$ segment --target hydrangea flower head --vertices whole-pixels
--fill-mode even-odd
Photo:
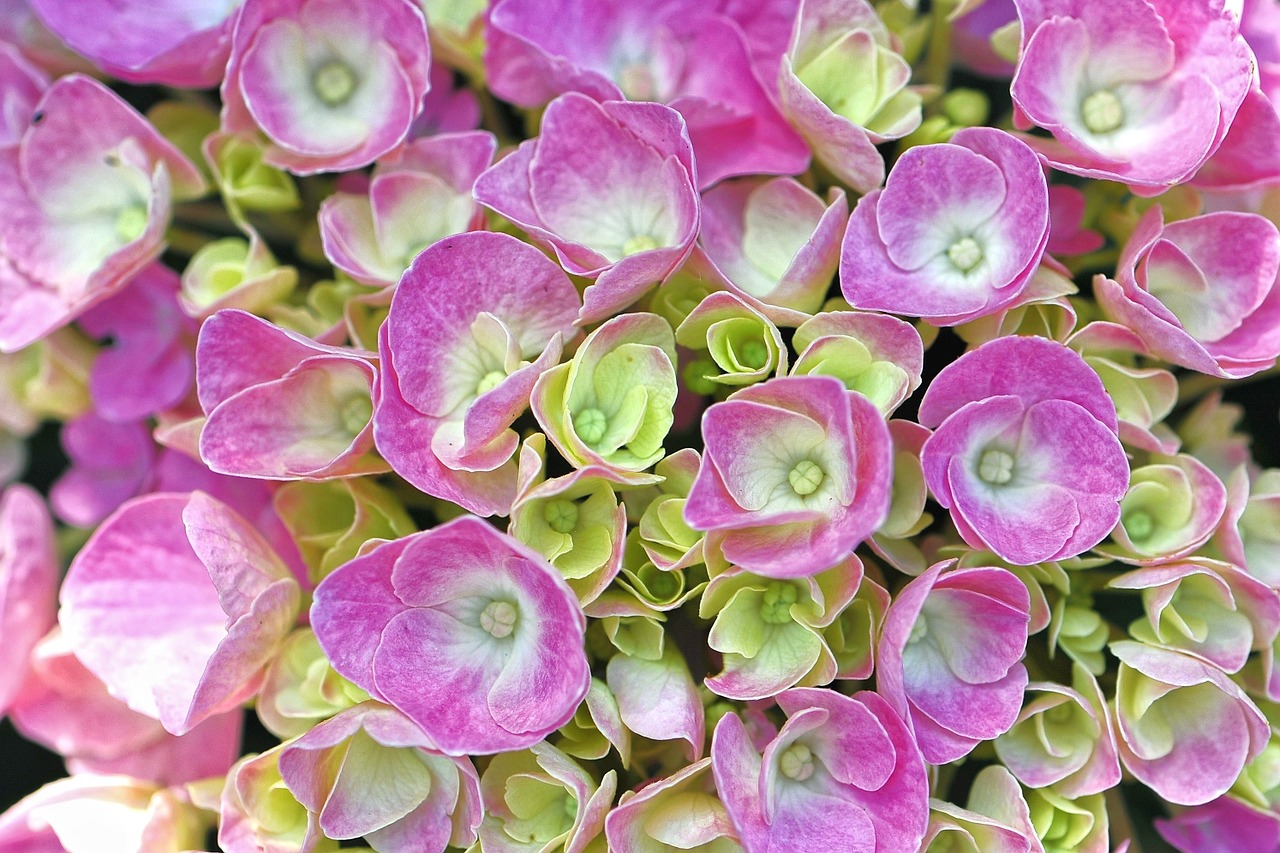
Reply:
[[[1015,137],[991,127],[960,130],[949,143],[912,147],[895,164],[884,189],[875,190],[860,199],[852,215],[842,249],[840,276],[842,293],[854,307],[923,317],[940,326],[972,321],[1009,305],[1020,296],[1038,267],[1049,237],[1049,196],[1042,169],[1033,151]]]
[[[1101,542],[1116,524],[1128,482],[1128,463],[1119,441],[1115,408],[1100,379],[1078,354],[1064,346],[1041,338],[1013,337],[992,340],[945,367],[929,387],[920,406],[920,423],[935,430],[922,449],[921,461],[930,492],[950,512],[960,534],[972,547],[989,549],[1011,563],[1023,565],[1075,556]]]
[[[892,443],[884,419],[871,403],[830,376],[782,377],[741,390],[707,410],[702,421],[706,451],[683,513],[694,529],[718,531],[725,559],[751,572],[772,577],[810,576],[835,564],[875,530],[888,514],[892,469]]]
[[[451,756],[516,750],[534,744],[569,720],[587,691],[590,679],[584,647],[585,620],[572,590],[544,558],[475,517],[463,517],[431,530],[383,544],[330,574],[317,588],[310,616],[316,635],[337,671],[380,700],[396,707],[426,732],[435,748]]]
[[[299,174],[358,168],[388,153],[405,139],[429,85],[430,57],[425,20],[418,4],[406,0],[248,0],[236,18],[230,58],[222,85],[224,130],[239,133],[261,130],[270,141],[264,160]]]

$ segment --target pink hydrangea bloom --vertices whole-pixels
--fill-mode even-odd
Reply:
[[[157,493],[129,501],[103,523],[77,555],[62,586],[59,620],[73,653],[120,699],[135,711],[157,719],[173,734],[184,734],[209,717],[234,708],[254,694],[276,646],[292,628],[300,606],[300,589],[292,574],[261,536],[229,507],[200,492],[188,494]],[[158,591],[150,596],[137,594],[143,587]]]
[[[161,263],[152,263],[135,276],[121,291],[90,308],[78,320],[79,327],[96,338],[111,338],[111,344],[97,355],[90,374],[90,392],[96,412],[107,420],[121,422],[144,418],[180,403],[191,390],[194,378],[194,361],[191,350],[197,326],[194,321],[184,314],[178,303],[179,277]]]
[[[320,344],[237,309],[224,309],[202,324],[196,355],[198,400],[207,417],[199,438],[200,458],[216,473],[272,479],[320,479],[385,472],[387,465],[373,452],[372,397],[377,371],[371,354]]]
[[[81,774],[51,782],[23,799],[0,816],[0,851],[7,853],[121,853],[178,853],[194,849],[203,843],[201,820],[184,793],[120,775]]]
[[[612,850],[640,850],[655,842],[679,849],[702,849],[715,853],[736,849],[736,832],[721,801],[716,795],[710,757],[706,757],[687,766],[668,777],[650,782],[638,791],[624,792],[618,805],[608,815],[605,823],[606,837]]]
[[[938,325],[956,325],[997,311],[1017,300],[1039,265],[1049,237],[1049,202],[1047,185],[1037,157],[1023,142],[996,128],[969,128],[956,133],[949,143],[912,147],[896,162],[883,190],[875,190],[860,199],[850,219],[841,254],[840,279],[842,292],[853,307],[923,317]]]
[[[29,668],[31,654],[37,643],[54,624],[57,592],[60,573],[52,523],[43,501],[35,491],[24,485],[13,485],[0,494],[0,633],[5,639],[0,645],[0,716],[7,711],[21,687]]]
[[[879,694],[864,690],[850,697],[826,689],[798,688],[780,693],[776,702],[789,717],[780,731],[763,743],[753,744],[739,715],[728,713],[717,726],[712,743],[712,761],[716,784],[737,834],[748,853],[765,853],[772,850],[848,850],[913,853],[919,849],[928,821],[928,787],[924,762],[908,726]]]
[[[594,280],[585,292],[581,323],[595,322],[616,313],[675,271],[690,253],[700,222],[697,172],[684,119],[674,110],[660,104],[611,101],[600,103],[573,91],[556,98],[543,113],[540,137],[527,141],[480,176],[475,185],[475,198],[527,231],[535,241],[550,249],[568,272]]]
[[[481,124],[481,111],[475,92],[464,83],[455,81],[451,67],[436,60],[431,67],[429,75],[429,88],[421,109],[409,132],[409,140],[441,134],[461,133],[474,130]]]
[[[1225,378],[1243,378],[1273,365],[1280,354],[1280,234],[1271,222],[1257,214],[1221,211],[1163,225],[1161,206],[1155,205],[1144,215],[1125,246],[1117,266],[1116,280],[1095,276],[1094,289],[1099,304],[1109,317],[1135,331],[1152,354],[1178,365]]]
[[[1271,811],[1263,811],[1249,806],[1234,797],[1222,796],[1206,804],[1182,811],[1172,819],[1157,818],[1154,823],[1161,837],[1182,853],[1201,853],[1208,850],[1217,853],[1255,853],[1259,851],[1280,849],[1280,817]]]
[[[823,305],[839,261],[840,242],[848,220],[848,205],[843,190],[834,187],[825,201],[794,179],[787,178],[724,182],[704,194],[699,246],[727,288],[749,302],[776,323],[797,326]]]
[[[318,217],[326,255],[335,266],[362,283],[377,287],[395,284],[422,250],[447,236],[481,227],[484,216],[470,195],[476,179],[492,162],[497,142],[487,131],[441,135],[414,141],[377,165],[366,195],[339,191],[324,200]]]
[[[1054,140],[1027,138],[1053,166],[1083,176],[1123,182],[1150,194],[1190,178],[1221,145],[1249,87],[1253,71],[1251,52],[1239,32],[1237,18],[1225,10],[1223,0],[1120,0],[1103,4],[1080,0],[1016,0],[1022,25],[1023,46],[1012,88],[1017,118],[1024,127],[1037,125],[1052,132]]]
[[[57,516],[67,524],[90,529],[109,515],[124,501],[141,493],[150,479],[157,451],[149,425],[143,421],[114,423],[91,412],[65,423],[60,434],[61,443],[71,465],[55,482],[50,492],[50,502]]]
[[[10,713],[15,727],[22,735],[62,755],[71,773],[121,774],[160,785],[177,785],[224,774],[239,756],[243,714],[238,707],[210,717],[180,737],[168,733],[157,720],[134,711],[108,693],[106,686],[73,655],[63,635],[57,628],[43,639],[32,655],[32,669]]]
[[[219,84],[229,53],[230,35],[238,0],[86,0],[71,5],[53,0],[30,0],[31,6],[51,30],[69,46],[111,75],[133,83],[152,83],[178,87],[203,88]]]
[[[1120,660],[1115,703],[1118,726],[1120,759],[1135,777],[1169,802],[1184,805],[1201,805],[1227,792],[1245,766],[1266,747],[1270,730],[1265,716],[1237,684],[1215,666],[1182,653],[1127,640],[1112,643],[1109,648]]]
[[[281,750],[278,761],[280,775],[294,796],[315,818],[311,839],[353,839],[363,837],[378,853],[441,853],[450,845],[462,848],[474,843],[482,815],[478,774],[469,759],[444,756],[431,751],[431,741],[417,726],[393,708],[367,701],[315,726]]]
[[[485,55],[488,83],[496,95],[523,107],[536,107],[567,91],[577,91],[601,101],[627,99],[665,103],[683,114],[697,159],[702,186],[709,186],[729,176],[752,174],[794,174],[805,170],[810,155],[807,146],[786,122],[753,69],[745,33],[731,18],[695,0],[670,0],[654,5],[639,6],[620,0],[585,2],[578,0],[549,4],[543,0],[500,0],[490,12]]]
[[[921,121],[920,96],[907,88],[912,67],[894,49],[888,29],[868,0],[802,0],[795,16],[791,39],[777,79],[783,113],[812,147],[815,157],[841,181],[859,193],[868,193],[884,182],[884,161],[875,146],[914,131]]]
[[[463,517],[421,533],[380,545],[330,574],[317,588],[310,616],[316,636],[337,671],[380,700],[396,707],[425,731],[436,748],[449,755],[482,754],[521,749],[536,743],[569,720],[587,692],[590,676],[584,645],[585,619],[571,589],[542,556],[475,517]]]
[[[230,59],[222,86],[223,129],[236,134],[261,129],[270,142],[263,156],[267,162],[300,174],[361,168],[391,151],[405,140],[429,86],[430,53],[422,9],[410,0],[247,0],[236,19]]]
[[[1014,564],[1023,565],[1075,556],[1100,543],[1116,524],[1129,478],[1129,464],[1118,438],[1116,409],[1097,374],[1073,351],[1053,341],[1034,337],[1008,337],[992,340],[945,367],[928,387],[920,406],[919,422],[935,431],[923,447],[921,459],[927,485],[938,502],[948,509],[962,538],[974,548],[987,549]]]
[[[894,599],[885,618],[877,654],[877,688],[911,726],[924,758],[932,764],[944,764],[968,754],[979,743],[1009,731],[1017,718],[1028,679],[1024,659],[1030,610],[1029,594],[1024,583],[1006,569],[982,567],[948,570],[950,563],[938,563],[904,587]]]
[[[560,359],[564,340],[573,336],[580,296],[566,275],[540,252],[510,236],[489,232],[474,232],[442,240],[417,257],[393,296],[389,317],[380,332],[381,375],[373,427],[378,449],[394,469],[417,487],[481,515],[507,514],[516,496],[516,465],[513,458],[519,439],[511,425],[526,408],[536,379]]]
[[[65,324],[93,304],[120,289],[160,252],[173,198],[197,194],[204,184],[194,165],[156,132],[146,120],[102,84],[79,74],[61,78],[45,92],[17,146],[0,149],[0,321],[0,351],[17,350]]]
[[[774,577],[811,576],[837,563],[881,524],[888,513],[892,472],[892,443],[886,424],[875,406],[831,376],[780,377],[739,391],[705,411],[702,428],[706,450],[684,510],[685,519],[694,529],[721,531],[720,546],[727,561],[754,573]]]

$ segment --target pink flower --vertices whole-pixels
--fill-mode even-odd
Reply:
[[[840,278],[842,292],[853,307],[923,317],[936,325],[957,325],[997,311],[1017,300],[1039,265],[1049,237],[1049,198],[1041,165],[1030,148],[1007,133],[993,128],[968,128],[955,134],[950,143],[912,147],[897,161],[883,190],[875,190],[860,199],[850,219],[842,247]]]
[[[839,246],[848,218],[848,204],[841,188],[832,188],[826,202],[794,179],[780,178],[768,180],[745,180],[724,182],[704,194],[699,245],[727,287],[778,324],[797,326],[822,307],[839,261]]]
[[[888,513],[892,472],[892,444],[886,424],[877,409],[861,395],[847,391],[839,380],[825,376],[782,377],[740,390],[724,402],[711,406],[703,416],[704,457],[684,510],[685,520],[695,529],[722,532],[721,548],[726,560],[752,573],[781,578],[811,576],[837,563],[879,527]]]
[[[127,502],[103,523],[77,555],[62,586],[59,620],[74,655],[118,697],[137,712],[158,719],[170,733],[184,734],[209,717],[235,708],[254,694],[276,646],[293,626],[300,604],[300,589],[293,576],[258,533],[229,507],[200,492],[189,494],[153,494]]]
[[[540,137],[525,142],[478,178],[474,197],[528,232],[535,241],[553,251],[567,272],[595,280],[586,290],[580,323],[597,322],[626,307],[677,269],[691,251],[700,221],[697,174],[685,121],[676,111],[658,104],[610,101],[600,104],[574,91],[557,97],[543,113]]]
[[[1121,254],[1115,280],[1096,275],[1093,287],[1099,304],[1110,318],[1134,330],[1152,354],[1183,367],[1226,378],[1243,378],[1273,365],[1280,354],[1280,234],[1271,222],[1257,214],[1222,211],[1163,225],[1160,205],[1155,205],[1143,216]]]
[[[1131,773],[1167,801],[1182,805],[1200,805],[1226,793],[1244,768],[1266,746],[1269,734],[1267,719],[1241,689],[1217,667],[1184,654],[1127,640],[1112,643],[1110,649],[1120,660],[1115,702],[1118,723],[1120,759]]]
[[[1200,853],[1205,850],[1220,853],[1252,853],[1280,848],[1280,818],[1272,811],[1263,811],[1249,806],[1231,796],[1222,796],[1203,805],[1182,811],[1172,819],[1155,819],[1155,826],[1161,837],[1182,853]]]
[[[948,509],[962,538],[972,547],[990,550],[1011,563],[1025,565],[1075,556],[1102,542],[1121,516],[1119,502],[1128,488],[1129,466],[1119,439],[1115,407],[1097,375],[1077,353],[1056,342],[1034,337],[1005,337],[990,341],[945,367],[930,385],[920,405],[919,423],[936,430],[923,447],[921,461],[928,487],[940,504]]]
[[[791,39],[777,79],[783,113],[809,144],[816,158],[841,181],[859,193],[868,193],[884,182],[884,160],[875,147],[884,142],[905,136],[921,124],[920,95],[906,87],[911,75],[911,65],[893,49],[890,32],[868,0],[802,0],[795,16]]]
[[[1024,44],[1012,86],[1017,119],[1024,128],[1035,124],[1052,132],[1054,141],[1026,137],[1053,166],[1082,176],[1121,181],[1150,194],[1190,178],[1221,145],[1250,85],[1253,59],[1233,17],[1219,0],[1185,3],[1174,0],[1125,0],[1103,4],[1079,0],[1017,0]]]
[[[912,581],[898,593],[886,614],[877,655],[877,687],[898,713],[908,720],[926,761],[940,765],[965,756],[982,741],[992,739],[1009,730],[1017,719],[1028,677],[1024,664],[1031,601],[1026,586],[1007,569],[983,567],[947,570],[949,563],[939,563]]]
[[[908,727],[881,696],[866,690],[849,697],[823,688],[797,688],[780,693],[776,700],[789,719],[767,744],[752,745],[740,716],[730,712],[718,724],[712,741],[712,762],[716,785],[739,838],[748,853],[788,850],[868,851],[913,853],[919,849],[928,821],[928,787],[924,762]]]
[[[88,0],[71,5],[52,0],[30,0],[31,5],[50,29],[70,47],[92,61],[110,75],[134,83],[151,83],[177,87],[204,88],[219,84],[229,53],[230,32],[239,0],[129,0]]]
[[[157,720],[134,711],[108,693],[106,686],[83,666],[73,654],[57,628],[42,640],[33,653],[31,672],[10,714],[19,733],[63,756],[71,773],[119,774],[161,785],[176,785],[225,774],[239,754],[243,715],[238,707],[210,717],[180,737],[168,733]]]
[[[664,103],[683,114],[698,162],[701,187],[709,186],[731,176],[751,174],[794,174],[805,170],[810,156],[806,145],[787,124],[753,70],[745,32],[729,17],[690,0],[673,0],[643,7],[616,0],[586,3],[576,0],[549,5],[545,0],[501,0],[491,9],[485,56],[488,83],[496,95],[523,107],[536,107],[565,92],[574,90],[601,101],[628,99]]]
[[[272,479],[319,479],[385,472],[386,464],[373,453],[372,395],[377,373],[372,354],[323,345],[237,309],[224,309],[203,323],[197,345],[196,367],[199,402],[207,417],[199,438],[200,458],[216,473]]]
[[[29,669],[31,654],[37,643],[53,625],[60,570],[55,546],[52,522],[43,501],[35,491],[24,485],[13,485],[0,495],[0,634],[5,638],[0,647],[0,716],[7,711],[18,693]]]
[[[181,311],[177,298],[180,280],[173,271],[158,262],[144,268],[119,292],[92,307],[79,318],[79,327],[96,338],[111,338],[112,343],[97,355],[90,376],[90,392],[97,413],[105,419],[120,422],[144,418],[179,404],[192,388],[194,373],[192,343],[197,325]]]
[[[575,335],[573,325],[580,303],[578,293],[564,272],[534,248],[505,234],[474,232],[442,240],[419,255],[394,293],[389,316],[380,333],[381,375],[373,427],[378,449],[391,466],[418,488],[483,515],[507,514],[516,496],[515,452],[519,440],[511,425],[526,408],[536,379],[560,359],[564,340]]]
[[[143,421],[112,423],[91,412],[64,424],[60,436],[63,448],[71,464],[52,486],[50,498],[54,511],[61,520],[78,527],[91,528],[107,517],[124,501],[143,492],[151,477],[157,451],[149,425]]]
[[[431,741],[418,727],[394,709],[368,701],[317,725],[282,749],[278,760],[280,776],[297,799],[316,818],[314,826],[328,839],[364,839],[380,853],[441,853],[450,845],[463,848],[473,843],[482,816],[478,775],[468,758],[451,758],[431,751]]]
[[[585,619],[571,588],[541,556],[475,517],[463,517],[425,532],[384,544],[338,569],[317,587],[311,614],[312,627],[335,669],[379,700],[394,706],[426,731],[436,749],[452,756],[517,750],[535,744],[570,719],[587,692],[590,676],[584,645]]]
[[[247,0],[236,20],[229,63],[222,86],[224,131],[237,133],[260,129],[271,141],[263,157],[268,163],[301,174],[346,170],[364,166],[393,150],[405,139],[427,91],[430,57],[425,21],[420,8],[410,0]]]
[[[172,198],[196,195],[204,184],[194,165],[156,132],[146,120],[102,84],[79,74],[60,79],[43,94],[31,122],[16,145],[0,151],[0,350],[13,351],[41,338],[122,287],[162,251]]]
[[[476,179],[492,162],[497,141],[487,131],[436,136],[412,142],[377,165],[366,195],[339,191],[324,200],[318,217],[326,256],[339,269],[366,285],[383,286],[396,284],[419,252],[445,237],[481,227],[484,216],[470,195]]]

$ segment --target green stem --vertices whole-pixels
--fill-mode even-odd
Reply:
[[[951,60],[952,27],[950,17],[959,0],[939,0],[934,5],[931,13],[930,32],[926,59],[923,70],[923,83],[939,87],[939,91],[945,91],[949,83]]]

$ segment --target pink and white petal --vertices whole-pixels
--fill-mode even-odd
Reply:
[[[62,589],[59,621],[76,656],[107,685],[111,693],[140,713],[159,719],[170,732],[182,732],[191,726],[187,717],[208,663],[227,634],[227,620],[208,572],[187,543],[182,517],[188,495],[156,494],[131,500],[105,521],[75,558]],[[149,592],[143,597],[137,592],[144,585]]]
[[[373,440],[368,419],[357,426],[345,415],[351,408],[367,417],[372,411],[371,390],[375,377],[373,367],[360,359],[321,355],[308,359],[281,378],[250,387],[230,397],[210,412],[200,437],[201,458],[217,473],[278,479],[320,478],[375,473],[387,467],[379,460],[360,458],[372,448]]]
[[[0,631],[6,640],[0,646],[0,714],[7,710],[17,695],[28,670],[30,657],[37,644],[54,625],[60,572],[55,548],[52,521],[44,502],[34,490],[24,485],[13,485],[0,496]]]
[[[400,539],[380,546],[354,559],[325,578],[315,590],[309,620],[318,641],[336,671],[376,697],[381,699],[374,682],[373,664],[383,628],[406,607],[394,590],[391,579],[395,562],[411,543],[410,539]]]

